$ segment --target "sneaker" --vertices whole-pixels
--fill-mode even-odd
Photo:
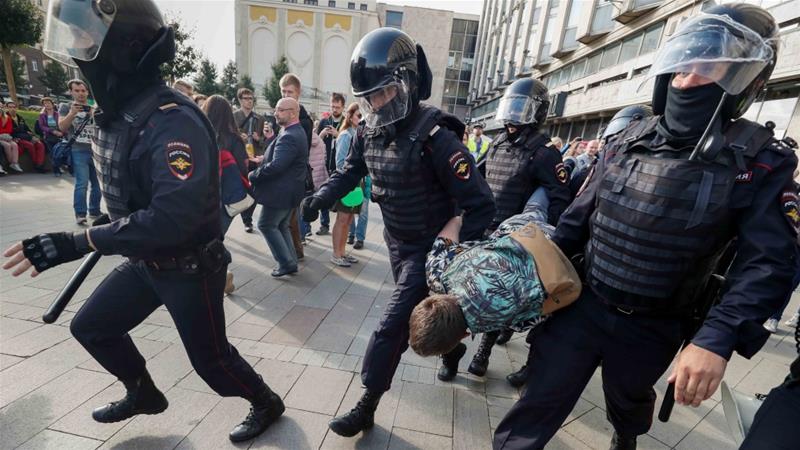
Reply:
[[[316,233],[316,235],[328,235],[329,233],[329,228],[325,226],[321,226],[319,230]]]
[[[101,213],[95,214],[90,213],[88,216],[88,219],[92,222],[96,221],[97,220],[102,216],[102,211]]]
[[[354,244],[355,239],[353,235],[349,235],[347,240],[347,244],[352,245]]]
[[[343,267],[351,267],[351,263],[344,257],[338,257],[332,256],[330,260],[332,263],[338,266]]]
[[[245,232],[248,233],[253,233],[253,228],[252,224],[245,224]]]
[[[798,325],[798,321],[800,318],[800,313],[795,313],[792,317],[785,322],[785,325],[792,327],[796,327]]]
[[[8,174],[7,173],[4,169],[2,165],[0,165],[0,176],[4,176]]]
[[[358,259],[348,254],[345,254],[343,258],[352,264],[358,263],[359,261]]]
[[[10,169],[18,173],[23,173],[23,169],[21,167],[18,163],[14,163],[9,165]]]
[[[306,231],[305,237],[308,238],[312,237],[312,233],[310,229],[307,233]]]
[[[354,245],[353,248],[357,250],[363,249],[364,245],[364,241],[360,240],[357,240]]]
[[[77,215],[75,219],[77,225],[85,226],[89,225],[88,224],[86,216],[83,216]]]
[[[771,333],[776,333],[778,328],[778,320],[773,318],[769,318],[763,325],[766,330],[767,330]]]

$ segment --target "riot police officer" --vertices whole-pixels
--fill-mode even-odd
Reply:
[[[526,202],[537,187],[545,188],[549,201],[548,222],[555,226],[559,217],[569,204],[571,197],[568,185],[569,177],[559,151],[553,147],[549,136],[539,130],[546,120],[549,103],[547,86],[533,78],[524,78],[515,81],[508,87],[499,103],[495,118],[504,124],[504,130],[492,144],[486,158],[486,178],[495,198],[496,212],[489,230],[495,230],[505,219],[522,212]],[[491,349],[502,332],[498,331],[484,334],[468,371],[482,377],[487,371]],[[505,343],[512,335],[504,330],[501,343]]]
[[[408,347],[410,311],[428,294],[425,273],[425,259],[438,233],[459,208],[463,211],[462,239],[475,239],[481,237],[494,214],[494,205],[487,183],[476,172],[475,163],[462,143],[464,125],[453,116],[420,102],[429,97],[432,77],[423,49],[406,34],[394,28],[380,28],[365,35],[355,48],[351,58],[350,75],[354,97],[358,97],[366,123],[360,126],[343,169],[336,171],[322,188],[303,202],[304,221],[313,221],[320,209],[327,208],[354,188],[366,174],[372,177],[371,199],[380,205],[385,228],[384,237],[389,251],[391,268],[397,286],[378,326],[372,335],[365,355],[361,375],[366,391],[351,411],[330,421],[330,429],[339,435],[352,436],[373,425],[374,412],[383,393],[388,390],[402,354]],[[447,376],[455,376],[458,360],[466,352],[463,343],[448,354]]]
[[[777,58],[777,24],[765,9],[749,4],[724,4],[687,19],[656,54],[650,73],[655,79],[652,104],[655,117],[633,121],[606,148],[609,158],[600,158],[586,187],[562,216],[553,239],[569,257],[585,250],[584,288],[580,299],[537,329],[530,354],[527,389],[498,426],[494,439],[494,448],[543,448],[569,413],[600,363],[608,417],[615,429],[612,449],[635,449],[637,438],[651,427],[655,396],[653,385],[670,365],[684,338],[686,320],[704,297],[722,296],[679,355],[668,381],[674,384],[677,403],[696,406],[714,394],[733,351],[752,358],[770,335],[761,325],[781,304],[791,287],[798,222],[784,212],[781,200],[797,164],[791,140],[777,141],[769,128],[740,118],[769,79]],[[728,281],[719,293],[704,292],[711,271],[734,236],[738,252],[729,271]]]
[[[241,396],[252,403],[249,416],[229,434],[232,441],[249,440],[262,432],[284,412],[284,404],[226,339],[222,292],[230,256],[221,241],[218,153],[211,124],[191,100],[162,83],[158,66],[175,58],[174,30],[165,23],[153,0],[56,0],[50,1],[44,45],[47,54],[63,62],[80,67],[102,112],[95,115],[99,130],[93,150],[111,223],[75,233],[48,233],[32,237],[5,252],[11,258],[3,268],[16,267],[15,276],[34,266],[33,275],[65,262],[72,261],[93,250],[103,255],[126,255],[129,259],[110,273],[88,299],[70,323],[72,334],[104,368],[121,380],[127,391],[124,398],[93,410],[93,419],[102,423],[117,422],[139,414],[157,414],[167,409],[168,401],[150,378],[144,360],[128,333],[163,304],[170,313],[197,374],[221,396]]]

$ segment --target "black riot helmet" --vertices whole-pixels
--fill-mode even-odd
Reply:
[[[368,127],[377,128],[402,120],[415,108],[420,100],[428,99],[431,92],[432,74],[422,47],[403,31],[393,28],[385,27],[371,31],[362,38],[356,46],[351,57],[350,74],[353,95],[358,98]]]
[[[113,115],[123,103],[146,87],[160,82],[159,65],[175,58],[174,31],[165,22],[158,8],[152,0],[51,0],[48,11],[43,50],[51,57],[72,66],[79,67],[91,86],[93,94],[103,111]]]
[[[506,125],[522,126],[529,125],[537,127],[544,123],[549,106],[548,89],[543,83],[536,79],[527,77],[515,81],[507,87],[499,103],[495,119]]]
[[[632,120],[637,120],[649,117],[653,115],[652,109],[650,107],[643,105],[632,105],[622,109],[615,114],[609,122],[602,134],[602,139],[606,140],[624,130]]]
[[[676,73],[694,73],[712,79],[725,93],[719,115],[724,121],[738,118],[747,110],[769,79],[777,60],[777,38],[778,28],[773,17],[764,9],[748,3],[729,3],[713,7],[684,21],[656,55],[648,77],[656,77],[652,103],[654,114],[663,114],[672,77]]]

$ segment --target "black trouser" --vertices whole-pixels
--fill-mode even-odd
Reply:
[[[534,340],[528,360],[528,379],[521,397],[496,428],[493,445],[495,449],[542,449],[556,432],[571,411],[601,361],[607,417],[618,433],[624,436],[636,436],[646,433],[651,426],[656,396],[652,386],[666,370],[680,347],[682,339],[682,321],[675,318],[659,318],[627,315],[603,305],[590,288],[584,288],[582,295],[575,304],[555,313],[551,319],[534,328]]]
[[[433,239],[418,243],[405,242],[393,238],[388,232],[384,230],[384,238],[388,248],[391,268],[396,287],[389,302],[386,306],[384,314],[377,328],[371,336],[364,358],[361,374],[363,386],[372,391],[383,392],[390,388],[392,379],[403,353],[408,347],[410,315],[414,307],[428,295],[425,267],[426,256],[432,245]]]
[[[196,274],[185,274],[178,271],[158,271],[148,268],[142,263],[125,262],[109,274],[84,304],[71,322],[71,333],[103,367],[121,380],[136,379],[145,372],[145,360],[135,346],[128,332],[141,323],[159,306],[165,305],[177,328],[192,365],[198,374],[214,391],[223,396],[238,396],[251,399],[264,384],[258,375],[227,340],[223,306],[223,291],[226,275],[226,266],[214,273]]]
[[[800,448],[800,409],[800,382],[782,384],[771,390],[755,417],[751,427],[739,450],[757,450],[761,449],[780,450],[792,450]]]
[[[253,223],[253,219],[252,219],[254,212],[255,209],[257,205],[255,202],[251,207],[247,209],[240,214],[242,221],[245,226],[251,226],[252,228]]]

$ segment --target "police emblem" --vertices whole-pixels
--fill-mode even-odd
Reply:
[[[784,214],[790,225],[796,233],[800,234],[800,211],[798,208],[798,194],[791,191],[785,191],[781,197],[781,203]]]
[[[468,180],[471,174],[471,170],[469,162],[466,158],[468,157],[460,152],[456,152],[449,158],[449,162],[455,176],[459,179],[464,180]]]
[[[566,169],[563,163],[560,163],[555,166],[555,173],[557,178],[562,184],[567,182],[568,178],[568,174]]]
[[[191,148],[188,144],[181,142],[170,142],[167,144],[166,155],[167,163],[170,171],[175,177],[183,181],[189,179],[193,172],[193,161],[191,152]]]

